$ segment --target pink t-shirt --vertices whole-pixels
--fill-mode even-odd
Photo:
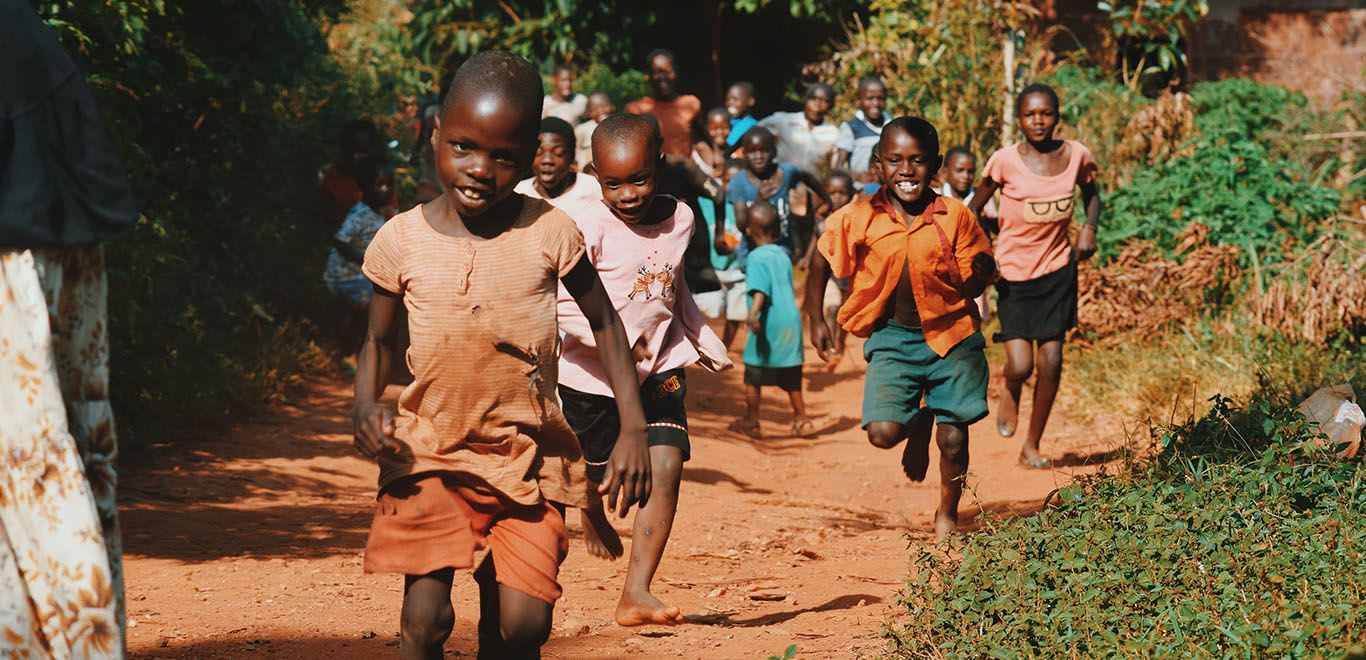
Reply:
[[[593,176],[583,173],[576,173],[574,183],[557,197],[546,199],[535,189],[534,178],[525,179],[517,184],[515,191],[529,197],[544,199],[553,206],[563,211],[573,219],[602,205],[602,195],[600,183]]]
[[[647,356],[636,365],[639,382],[650,375],[700,362],[714,372],[732,366],[723,343],[706,324],[683,279],[683,257],[694,228],[694,215],[687,205],[678,201],[673,217],[652,226],[631,225],[618,219],[605,204],[573,218],[584,235],[587,256],[597,271],[623,323],[630,346],[644,344]],[[573,298],[561,287],[556,308],[563,343],[559,366],[559,383],[578,391],[606,396],[612,394],[589,324]],[[663,196],[654,203],[665,203]]]
[[[1086,146],[1068,139],[1065,144],[1070,151],[1068,165],[1061,173],[1051,176],[1040,176],[1029,169],[1019,154],[1020,142],[997,150],[986,163],[983,174],[1001,186],[1001,201],[998,214],[1000,230],[995,246],[995,256],[1001,276],[1005,280],[1018,282],[1035,279],[1054,272],[1066,266],[1071,254],[1068,229],[1073,217],[1076,186],[1093,182],[1097,166]]]

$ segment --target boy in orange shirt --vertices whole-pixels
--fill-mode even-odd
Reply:
[[[956,530],[957,510],[968,465],[968,426],[987,415],[986,391],[988,372],[978,315],[972,302],[996,276],[988,241],[974,217],[960,202],[936,194],[930,181],[943,162],[937,132],[925,119],[903,116],[886,124],[874,153],[874,167],[885,185],[873,197],[857,199],[827,218],[808,275],[805,306],[813,344],[825,359],[833,348],[821,305],[829,276],[852,278],[849,295],[838,315],[839,324],[853,335],[867,338],[864,349],[868,365],[863,406],[863,424],[874,447],[891,448],[907,440],[901,463],[909,478],[920,482],[927,472],[929,431],[937,418],[940,455],[941,501],[933,523],[940,538]]]
[[[620,515],[649,496],[651,479],[644,421],[632,354],[621,322],[585,252],[583,236],[569,217],[544,201],[515,193],[514,186],[530,165],[538,143],[542,85],[534,65],[508,52],[491,51],[472,56],[456,73],[431,139],[444,195],[390,219],[378,232],[364,255],[363,273],[374,283],[368,331],[358,366],[354,412],[356,448],[380,464],[379,498],[365,553],[365,571],[405,574],[400,647],[401,658],[441,658],[455,618],[450,598],[454,570],[472,568],[477,550],[490,549],[474,573],[480,592],[479,657],[536,658],[550,631],[554,602],[563,594],[556,576],[568,548],[562,514],[546,498],[585,506],[587,492],[574,493],[564,479],[542,478],[548,456],[581,459],[580,447],[557,402],[557,280],[579,304],[593,332],[622,423],[601,490]],[[406,306],[412,344],[406,356],[415,378],[399,398],[397,419],[379,400],[387,383],[382,369],[400,304]]]

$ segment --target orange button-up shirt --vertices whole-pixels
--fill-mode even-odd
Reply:
[[[942,357],[955,346],[981,328],[975,306],[960,293],[963,282],[971,273],[971,259],[980,252],[991,253],[990,244],[971,212],[959,201],[937,195],[924,212],[907,225],[893,207],[884,188],[870,198],[855,200],[830,216],[817,246],[829,263],[834,277],[852,278],[848,299],[839,311],[838,322],[853,335],[865,338],[875,329],[909,262],[910,280],[927,345]]]

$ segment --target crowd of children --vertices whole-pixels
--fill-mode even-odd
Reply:
[[[862,419],[870,444],[887,449],[904,443],[901,467],[912,481],[926,478],[932,436],[940,454],[941,502],[933,523],[940,536],[953,532],[968,464],[969,425],[987,416],[986,289],[996,285],[1000,333],[1008,358],[996,425],[1002,437],[1014,434],[1023,384],[1037,373],[1022,466],[1049,467],[1038,446],[1059,382],[1062,341],[1076,319],[1076,262],[1093,254],[1100,207],[1093,159],[1081,143],[1054,138],[1060,103],[1051,88],[1030,85],[1017,100],[1023,141],[993,153],[974,189],[976,157],[963,147],[942,152],[937,130],[923,118],[886,116],[887,87],[875,77],[858,81],[856,115],[836,126],[828,117],[836,90],[823,82],[806,88],[802,111],[754,118],[755,86],[745,81],[730,86],[723,106],[703,113],[699,98],[679,92],[675,56],[660,49],[646,59],[651,95],[626,104],[618,115],[606,94],[577,91],[572,67],[557,67],[548,96],[532,63],[496,50],[472,56],[456,71],[430,133],[440,196],[393,216],[390,168],[363,148],[370,133],[349,127],[341,162],[356,188],[325,184],[350,199],[324,279],[347,310],[369,310],[355,375],[355,448],[380,466],[378,502],[365,553],[365,570],[405,575],[400,648],[404,658],[438,658],[455,622],[449,596],[455,569],[473,569],[480,597],[480,657],[539,657],[561,589],[557,571],[567,552],[566,510],[579,508],[589,554],[615,559],[625,548],[607,516],[636,509],[627,571],[616,614],[619,625],[681,624],[684,615],[649,591],[680,503],[682,466],[690,457],[686,366],[729,369],[731,343],[743,331],[745,414],[732,428],[759,439],[762,392],[774,385],[788,395],[796,437],[816,433],[803,399],[804,333],[830,369],[839,363],[848,334],[861,338],[867,366]],[[413,375],[394,412],[381,403],[395,334],[405,322],[411,337],[405,360]],[[1073,196],[1080,186],[1087,222],[1073,241]],[[808,269],[800,307],[793,267]],[[704,318],[718,320],[719,337]]]

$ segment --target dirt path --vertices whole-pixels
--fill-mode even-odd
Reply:
[[[626,563],[596,561],[583,551],[576,513],[568,515],[573,544],[560,578],[566,589],[545,654],[549,658],[763,658],[797,643],[800,658],[851,657],[883,648],[877,631],[896,609],[896,594],[908,569],[908,544],[927,541],[937,494],[937,467],[923,484],[910,484],[900,473],[897,453],[872,448],[857,427],[863,363],[855,357],[834,376],[821,372],[810,379],[808,401],[830,431],[813,440],[775,437],[755,442],[726,429],[743,405],[738,370],[716,375],[694,370],[689,377],[694,459],[685,468],[681,510],[657,583],[657,595],[682,607],[697,623],[673,628],[623,629],[610,622]],[[355,659],[396,655],[401,579],[361,573],[361,554],[373,505],[375,468],[352,453],[347,412],[350,386],[340,382],[318,382],[305,399],[200,442],[155,447],[138,456],[122,482],[130,648],[135,657],[212,658],[253,657]],[[1085,467],[1036,472],[1016,468],[1017,441],[998,438],[989,421],[973,426],[971,482],[977,497],[961,507],[967,528],[980,508],[1006,515],[1031,513],[1045,495]],[[1065,414],[1071,397],[1067,383],[1044,449],[1051,456],[1069,455],[1077,465],[1115,449]],[[474,657],[474,582],[457,578],[455,633],[447,646],[449,657]],[[766,430],[775,436],[788,425],[777,395],[766,400]],[[751,600],[750,591],[764,586],[784,591],[784,601]]]

